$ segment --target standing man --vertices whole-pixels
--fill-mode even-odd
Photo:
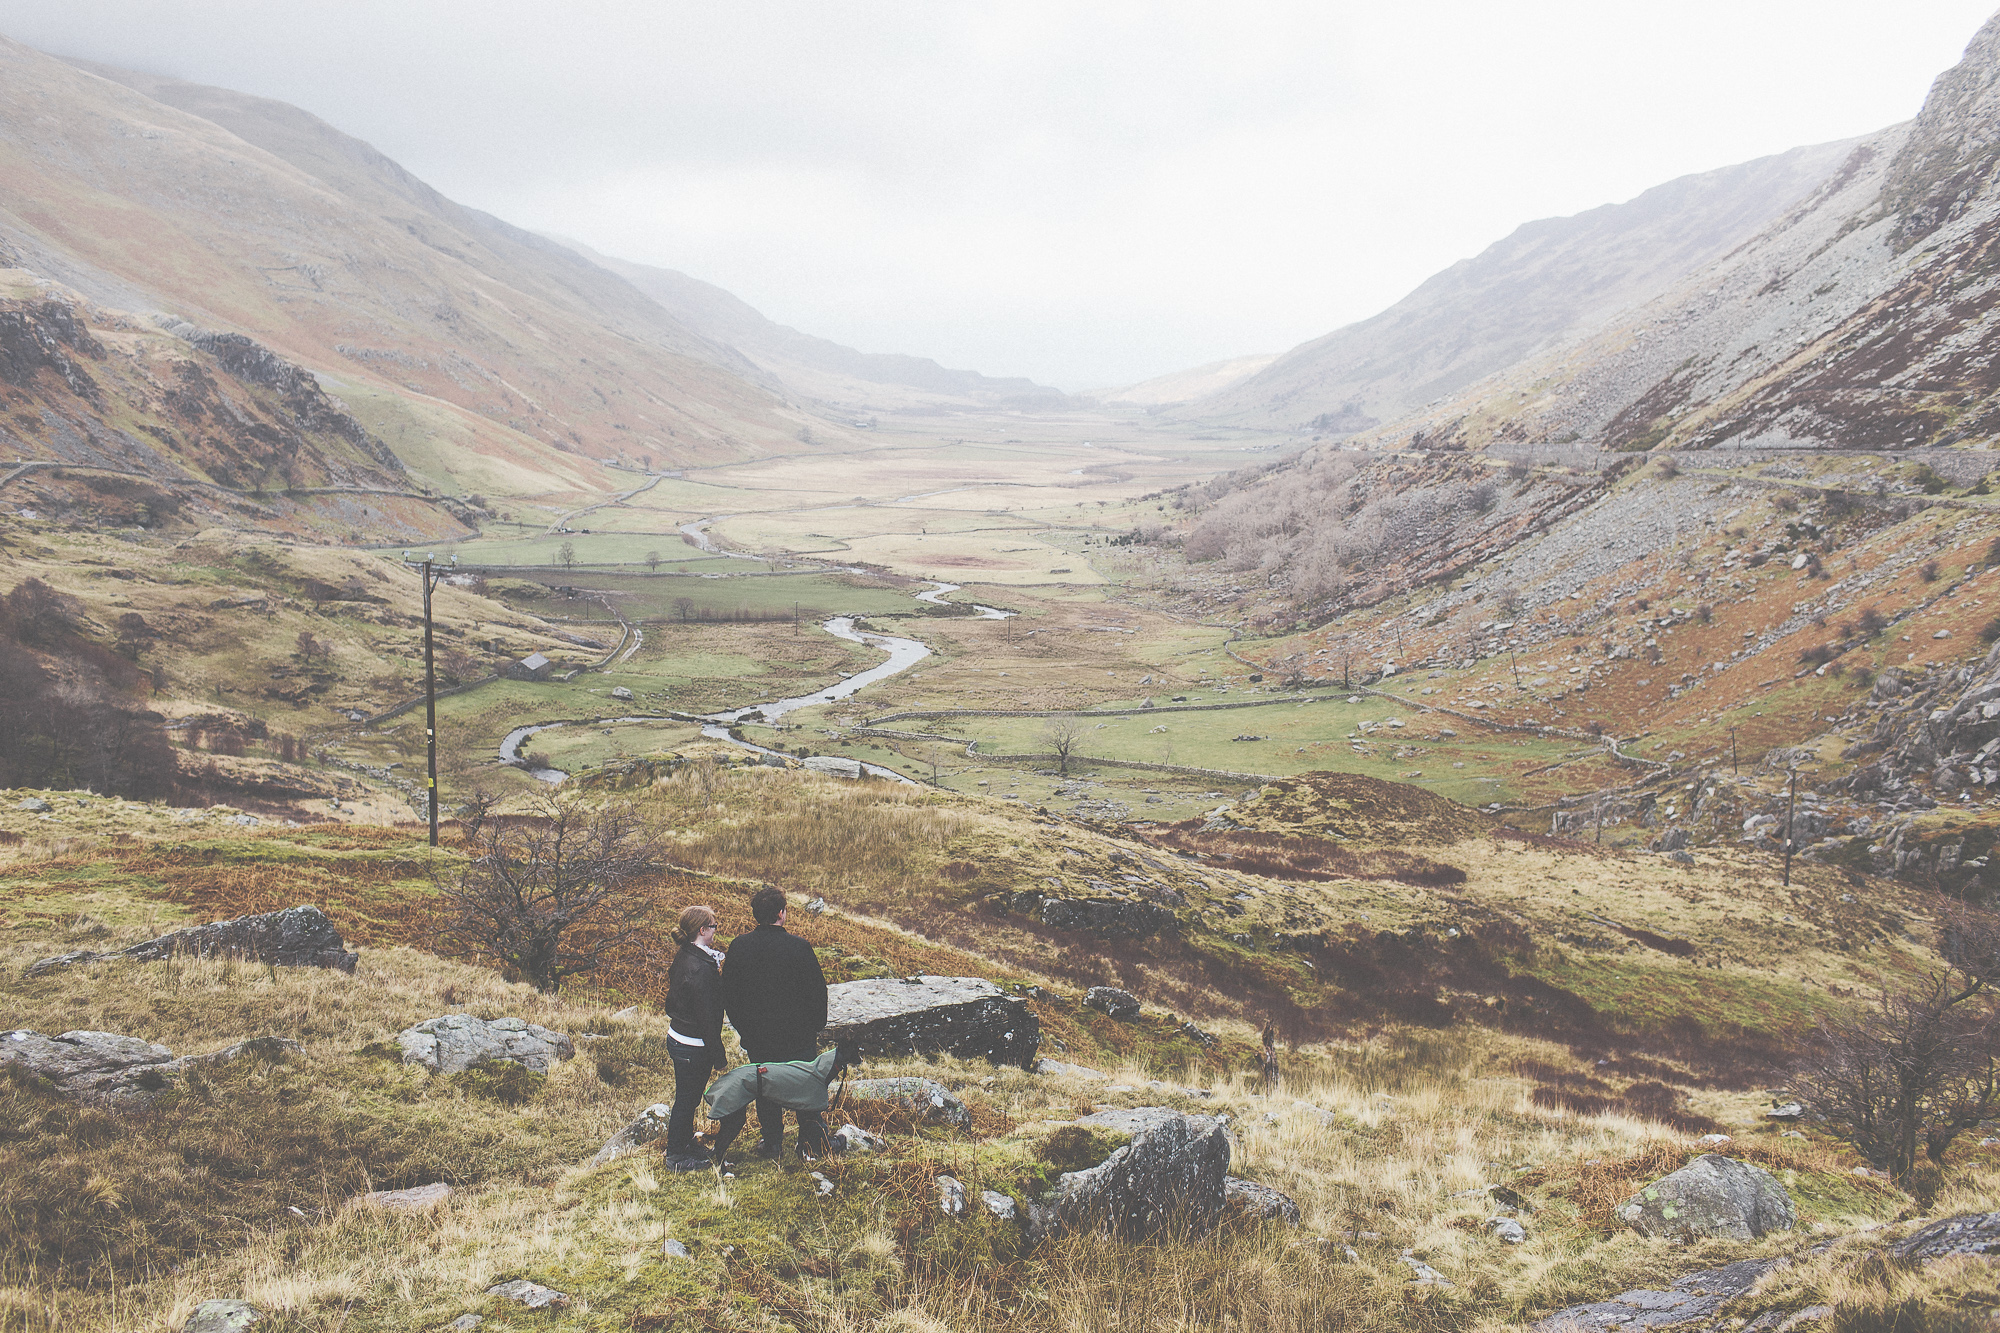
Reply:
[[[725,1013],[738,1034],[746,1058],[752,1065],[814,1060],[818,1053],[818,1038],[827,1021],[827,986],[815,952],[807,942],[785,930],[788,904],[782,890],[768,887],[758,891],[750,901],[757,928],[732,940],[721,974]],[[778,1159],[783,1151],[783,1107],[762,1097],[756,1103],[760,1134],[759,1154]],[[819,1111],[798,1111],[797,1149],[802,1159],[818,1158],[825,1151],[825,1130]]]

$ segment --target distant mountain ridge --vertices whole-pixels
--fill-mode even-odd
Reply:
[[[1443,269],[1385,312],[1293,348],[1260,372],[1184,407],[1181,416],[1343,437],[1395,419],[1557,342],[1572,337],[1671,287],[1687,274],[1746,241],[1831,174],[1855,145],[1844,142],[1807,147],[1667,182],[1626,201],[1567,217],[1530,221],[1477,256]]]
[[[652,298],[679,322],[714,343],[731,349],[797,393],[848,406],[866,406],[885,387],[901,388],[943,399],[963,399],[997,406],[1055,409],[1067,405],[1066,394],[1023,378],[993,378],[975,371],[950,369],[929,358],[898,354],[867,353],[776,323],[726,290],[681,272],[606,256],[580,242],[563,238],[563,243]]]

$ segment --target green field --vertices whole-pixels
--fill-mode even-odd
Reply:
[[[586,594],[604,594],[627,620],[646,622],[726,620],[739,615],[790,617],[796,607],[807,616],[891,614],[922,611],[911,590],[867,583],[852,576],[817,574],[758,574],[741,572],[761,567],[743,561],[719,560],[691,566],[687,573],[664,566],[658,574],[603,571],[580,567],[572,571],[526,571],[509,576],[493,575],[495,593],[511,605],[536,614],[602,617],[601,604]],[[518,583],[571,586],[585,597],[530,596],[534,589],[511,586]]]
[[[1125,717],[1082,718],[1083,736],[1071,768],[1088,768],[1091,757],[1278,776],[1308,771],[1344,771],[1418,784],[1467,805],[1515,800],[1514,774],[1549,763],[1579,749],[1575,741],[1498,736],[1457,720],[1421,714],[1374,695],[1352,705],[1336,694],[1310,702],[1211,711],[1139,712]],[[1047,720],[1039,718],[906,719],[889,725],[898,729],[928,731],[978,742],[977,755],[1048,754]],[[1106,769],[1098,775],[1107,783],[1150,787],[1207,780]],[[1189,693],[1190,702],[1213,702],[1233,695],[1202,691]]]
[[[424,549],[436,549],[441,556],[457,555],[464,564],[502,569],[523,568],[543,573],[562,573],[559,552],[565,543],[572,545],[577,573],[593,565],[621,565],[642,566],[654,552],[661,558],[661,571],[683,568],[697,570],[747,565],[722,555],[705,554],[683,540],[678,530],[661,533],[593,533],[547,534],[505,539],[478,539]]]

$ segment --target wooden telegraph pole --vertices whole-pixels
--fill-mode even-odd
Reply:
[[[1735,724],[1729,728],[1731,740],[1732,774],[1739,773],[1738,765],[1737,744],[1736,735],[1738,728]]]
[[[424,621],[424,648],[428,776],[427,780],[428,804],[429,846],[436,847],[439,842],[439,799],[438,786],[432,593],[447,570],[436,565],[436,553],[429,553],[419,560],[412,561],[407,550],[403,559],[415,566],[421,577]],[[457,555],[451,557],[451,566],[457,565]]]
[[[1783,884],[1789,887],[1791,866],[1795,843],[1793,831],[1796,801],[1796,788],[1797,770],[1794,766],[1789,773],[1789,791],[1784,854],[1784,867]]]

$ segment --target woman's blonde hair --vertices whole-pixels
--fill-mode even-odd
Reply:
[[[684,909],[679,918],[677,926],[673,934],[676,941],[683,944],[693,943],[703,929],[716,924],[718,919],[714,909],[705,905],[693,905]]]

